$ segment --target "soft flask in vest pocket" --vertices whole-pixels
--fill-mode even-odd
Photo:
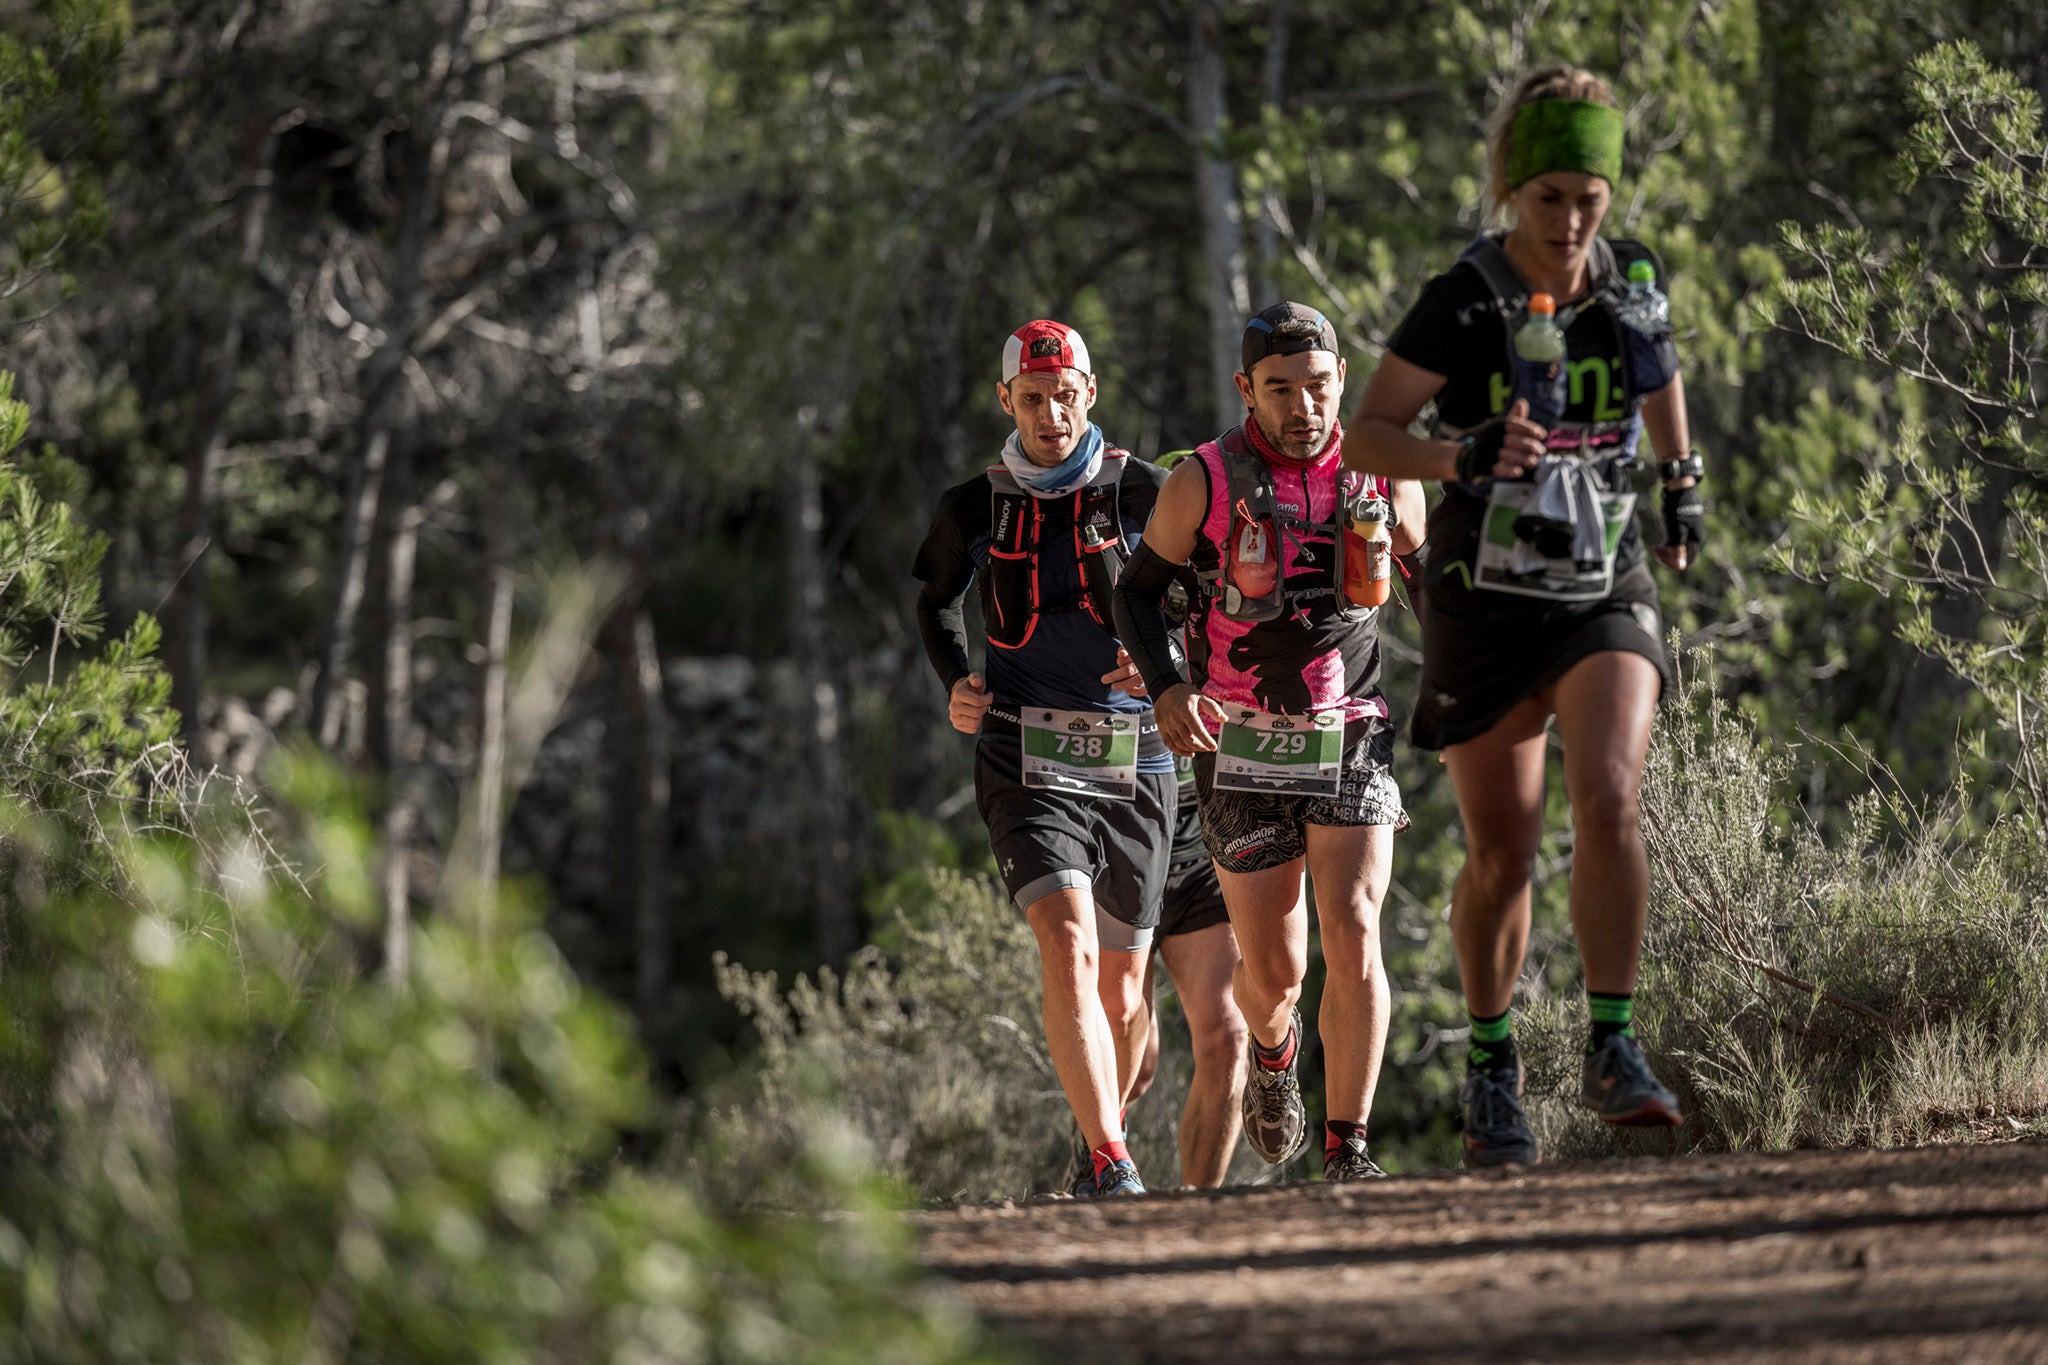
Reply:
[[[1226,475],[1230,513],[1219,578],[1221,608],[1230,619],[1252,624],[1278,618],[1285,608],[1284,563],[1286,552],[1270,474],[1263,461],[1247,447],[1240,427],[1227,434],[1219,446]]]

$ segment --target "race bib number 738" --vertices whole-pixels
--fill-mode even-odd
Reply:
[[[1040,708],[1020,708],[1023,740],[1023,777],[1025,785],[1117,799],[1134,799],[1137,785],[1138,717],[1113,713],[1060,711]]]

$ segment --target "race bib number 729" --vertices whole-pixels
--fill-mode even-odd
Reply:
[[[1343,751],[1344,721],[1335,711],[1316,716],[1279,716],[1242,708],[1226,721],[1221,734],[1213,781],[1217,788],[1292,795],[1335,796],[1339,789]]]

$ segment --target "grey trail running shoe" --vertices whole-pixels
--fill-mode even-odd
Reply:
[[[1336,1151],[1327,1156],[1323,1170],[1323,1180],[1328,1183],[1344,1183],[1384,1179],[1388,1176],[1368,1155],[1366,1138],[1348,1135]]]
[[[1522,1069],[1519,1058],[1502,1067],[1469,1069],[1459,1097],[1464,1110],[1464,1164],[1471,1169],[1513,1164],[1534,1165],[1539,1159],[1538,1144],[1521,1105]]]
[[[1290,1027],[1295,1053],[1285,1070],[1271,1070],[1260,1063],[1256,1041],[1248,1038],[1249,1070],[1241,1102],[1244,1134],[1249,1147],[1269,1164],[1280,1165],[1300,1153],[1307,1140],[1307,1125],[1297,1079],[1302,1037],[1301,1019],[1298,1010],[1290,1013]]]
[[[1684,1122],[1675,1095],[1652,1074],[1635,1037],[1621,1032],[1610,1036],[1584,1060],[1582,1102],[1608,1124],[1627,1126],[1679,1126]]]

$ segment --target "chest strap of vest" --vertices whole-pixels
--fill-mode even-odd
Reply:
[[[1105,451],[1101,468],[1090,482],[1074,492],[1051,500],[1030,494],[1000,465],[987,472],[991,490],[991,554],[981,580],[988,643],[995,648],[1018,649],[1028,644],[1042,615],[1084,609],[1106,632],[1114,633],[1111,596],[1125,556],[1118,493],[1129,452],[1115,449]],[[1047,593],[1042,556],[1046,548],[1048,508],[1063,505],[1071,509],[1071,551],[1080,581],[1072,591]]]

